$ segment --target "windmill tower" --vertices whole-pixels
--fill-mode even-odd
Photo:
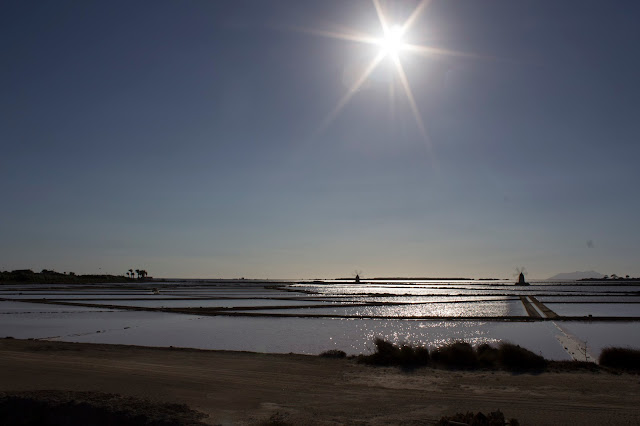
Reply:
[[[518,276],[518,280],[515,285],[521,285],[525,286],[530,284],[525,281],[525,276],[527,273],[524,267],[519,267],[521,268],[516,268],[516,275]]]

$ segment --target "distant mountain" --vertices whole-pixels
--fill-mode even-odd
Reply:
[[[595,271],[575,271],[577,272],[565,273],[560,273],[549,278],[547,280],[555,281],[570,280],[577,280],[591,278],[599,279],[604,277],[604,275],[599,273]]]

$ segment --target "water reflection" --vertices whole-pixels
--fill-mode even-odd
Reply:
[[[449,303],[435,303],[413,304],[390,306],[327,307],[321,308],[311,308],[278,310],[270,309],[253,310],[254,313],[276,314],[319,315],[352,316],[361,317],[429,317],[484,317],[527,316],[525,309],[520,301],[496,301],[494,302],[471,302]]]
[[[367,352],[372,349],[372,339],[382,337],[397,343],[405,342],[435,347],[456,338],[476,344],[507,340],[526,347],[551,359],[569,359],[557,338],[559,331],[551,322],[506,322],[497,320],[502,317],[528,317],[519,298],[519,294],[534,294],[560,315],[640,316],[640,286],[600,286],[535,284],[525,290],[502,284],[457,282],[453,283],[385,284],[284,285],[280,288],[269,288],[262,285],[197,285],[173,284],[159,285],[161,295],[152,295],[150,289],[138,288],[58,286],[44,290],[42,286],[8,287],[0,288],[0,305],[0,335],[21,338],[49,338],[74,341],[133,344],[157,346],[181,346],[197,348],[316,354],[329,349],[340,349],[352,354]],[[640,335],[634,331],[638,323],[577,323],[564,321],[562,325],[578,338],[587,340],[598,352],[603,345],[640,346]],[[205,307],[215,314],[217,308],[240,315],[271,314],[352,316],[358,319],[334,318],[200,316],[159,312],[141,312],[103,308],[100,304],[128,307]],[[459,320],[408,320],[403,317],[455,317]],[[54,304],[64,301],[77,304],[88,303],[98,307]],[[465,320],[464,317],[488,317],[487,321]],[[53,303],[39,303],[44,297]]]

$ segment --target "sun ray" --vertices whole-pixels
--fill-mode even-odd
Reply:
[[[379,0],[373,0],[373,3],[376,10],[377,15],[383,30],[383,32],[385,35],[388,33],[389,29],[388,25],[380,4]]]
[[[409,51],[409,52],[427,56],[436,55],[445,56],[462,57],[474,59],[494,59],[494,58],[450,50],[431,47],[419,45],[404,43],[403,46],[403,50]]]
[[[408,80],[405,73],[399,58],[395,57],[394,61],[398,74],[400,80],[403,87],[408,100],[412,111],[415,118],[421,134],[427,143],[427,147],[431,150],[431,147],[426,129],[415,100]]]
[[[393,80],[389,82],[388,86],[389,94],[388,92],[389,98],[389,115],[391,122],[395,122],[396,118],[396,88],[397,86]]]
[[[416,20],[430,2],[430,0],[422,0],[422,1],[416,8],[412,13],[405,23],[402,25],[403,33],[404,33],[408,32],[415,22]]]
[[[347,92],[322,122],[319,128],[315,133],[317,135],[323,132],[328,127],[357,91],[375,69],[385,56],[383,52],[380,52],[370,63],[366,68],[362,74],[356,81],[347,91]]]
[[[353,31],[349,32],[344,32],[334,31],[306,28],[292,27],[290,30],[302,33],[340,40],[358,42],[368,44],[378,44],[378,39],[374,37],[361,33]]]

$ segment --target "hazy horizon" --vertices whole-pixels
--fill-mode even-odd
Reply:
[[[575,281],[587,278],[592,279],[611,279],[608,275],[593,271],[577,271],[561,273],[548,277],[528,276],[527,270],[518,268],[509,276],[438,276],[420,275],[410,276],[406,275],[388,276],[367,276],[361,271],[355,271],[351,274],[339,276],[285,277],[221,276],[154,276],[147,273],[146,278],[150,279],[163,280],[169,282],[173,280],[179,281],[183,280],[194,281],[275,281],[290,282],[320,280],[329,282],[334,281],[353,281],[357,275],[362,282],[375,281],[385,282],[402,281],[440,281],[463,282],[468,280],[477,281],[517,282],[520,269],[524,272],[526,281],[530,282],[545,281]],[[102,274],[114,276],[127,276],[128,270],[120,273],[100,270],[81,273],[88,275],[98,275]],[[36,273],[54,272],[67,275],[71,273],[78,275],[77,271],[66,271],[51,269],[42,270],[35,268],[24,268]],[[132,268],[134,272],[132,277],[138,277],[136,269]],[[634,281],[639,277],[628,276]],[[618,278],[624,278],[623,274]]]
[[[121,0],[85,3],[63,2],[5,2],[0,5],[0,44],[6,63],[0,70],[0,194],[0,270],[23,269],[123,274],[130,268],[143,268],[156,277],[232,277],[288,279],[350,276],[361,270],[364,276],[511,277],[517,267],[526,267],[530,279],[543,279],[559,273],[594,270],[604,274],[640,276],[640,198],[636,197],[640,148],[640,58],[637,2],[568,1],[406,2],[339,1],[129,2]],[[407,22],[406,33],[392,37]]]

